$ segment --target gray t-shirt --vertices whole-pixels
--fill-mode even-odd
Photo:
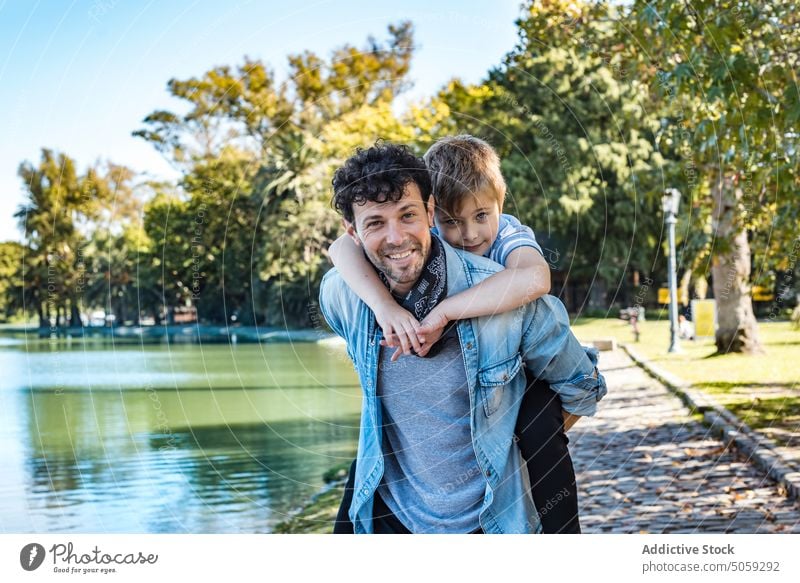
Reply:
[[[436,357],[426,358],[404,356],[394,363],[389,360],[395,348],[381,348],[377,390],[383,409],[383,444],[385,473],[377,491],[388,507],[412,533],[469,533],[479,528],[479,515],[487,483],[479,468],[471,439],[469,394],[461,348],[457,337],[451,337]]]

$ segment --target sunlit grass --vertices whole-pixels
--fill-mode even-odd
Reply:
[[[782,441],[781,435],[800,432],[800,330],[795,329],[790,322],[759,322],[759,334],[766,354],[751,356],[737,354],[717,355],[713,337],[693,341],[681,341],[682,353],[672,354],[667,352],[670,337],[669,322],[665,319],[652,319],[640,323],[640,341],[636,343],[629,323],[618,319],[580,319],[573,323],[573,331],[582,342],[605,338],[615,338],[618,343],[630,344],[636,352],[658,366],[710,393],[752,427],[761,429],[768,428],[776,433],[774,437]]]
[[[759,333],[767,354],[751,356],[737,354],[717,355],[713,337],[692,341],[681,341],[681,354],[671,354],[667,352],[669,344],[669,323],[664,320],[656,321],[650,320],[640,323],[641,334],[639,343],[635,343],[630,326],[627,322],[616,319],[580,319],[573,324],[574,333],[582,342],[602,338],[616,338],[619,343],[630,343],[639,354],[691,383],[722,389],[742,385],[780,385],[800,387],[800,331],[793,329],[790,322],[759,323]]]

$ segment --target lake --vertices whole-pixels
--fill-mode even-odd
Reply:
[[[361,394],[354,371],[342,346],[322,343],[249,344],[116,344],[99,341],[27,340],[0,339],[0,527],[4,533],[120,532],[131,533],[269,533],[272,527],[324,486],[321,475],[331,467],[354,458],[356,452]]]

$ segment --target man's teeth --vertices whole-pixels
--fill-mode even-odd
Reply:
[[[393,260],[398,260],[403,259],[409,256],[412,252],[411,250],[405,252],[396,254],[389,254],[388,257]]]

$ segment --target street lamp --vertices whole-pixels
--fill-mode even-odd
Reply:
[[[667,189],[662,197],[662,207],[664,214],[664,219],[668,229],[669,258],[668,265],[668,272],[670,331],[671,338],[668,352],[673,353],[680,352],[678,333],[678,307],[677,298],[676,265],[675,225],[681,194],[677,189]]]

